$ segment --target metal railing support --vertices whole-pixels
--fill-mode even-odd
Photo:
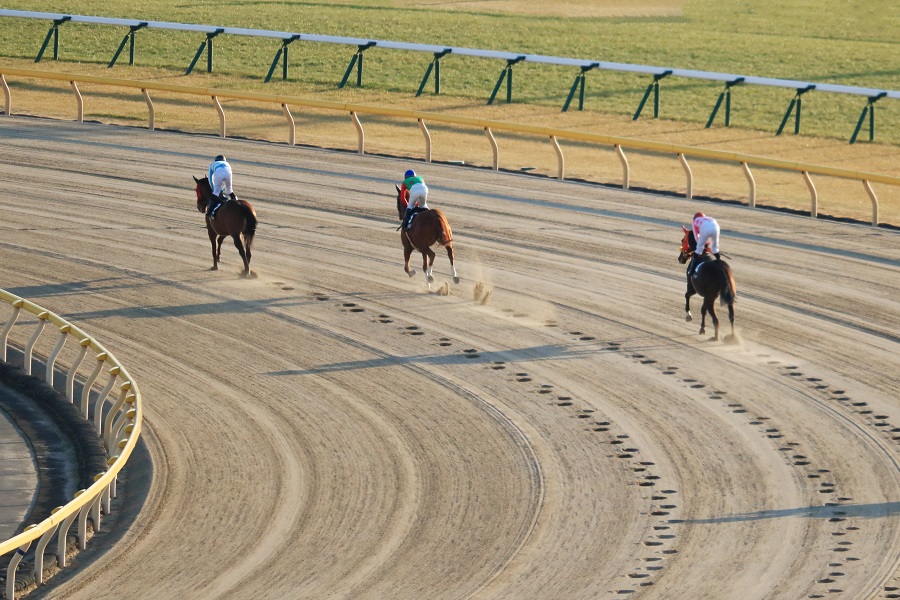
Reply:
[[[557,140],[556,136],[550,136],[551,143],[553,144],[555,151],[557,155],[558,163],[558,174],[557,178],[561,181],[564,179],[565,165],[564,156],[560,146]]]
[[[434,58],[427,68],[425,74],[415,95],[417,98],[421,95],[433,70],[435,79],[435,89],[434,93],[439,96],[440,92],[440,59],[453,51],[449,48],[442,51],[434,53]]]
[[[65,325],[60,328],[60,336],[56,344],[50,354],[47,360],[45,378],[46,383],[51,387],[53,386],[55,363],[59,354],[64,346],[68,333],[71,329],[71,325]]]
[[[4,363],[7,359],[7,344],[9,332],[17,320],[19,314],[24,303],[24,301],[20,299],[12,303],[13,311],[4,328],[0,334],[0,339],[2,339],[2,352],[0,352],[0,358]]]
[[[78,355],[73,362],[69,370],[66,381],[66,397],[68,401],[74,403],[74,380],[78,369],[83,361],[84,358],[90,345],[90,339],[85,339],[80,342],[81,348]]]
[[[492,148],[492,167],[494,171],[499,171],[499,150],[494,135],[489,127],[485,127],[484,130]]]
[[[107,383],[94,401],[93,410],[93,421],[94,427],[98,434],[102,436],[102,424],[103,404],[114,385],[120,371],[119,366],[115,366],[109,369],[109,378]]]
[[[213,66],[213,39],[220,34],[224,32],[224,29],[220,28],[212,32],[207,33],[205,39],[199,47],[197,52],[184,75],[187,75],[191,73],[203,52],[205,48],[207,51],[207,72],[212,72]]]
[[[795,107],[796,107],[794,132],[795,135],[799,134],[800,126],[802,103],[802,95],[815,89],[815,85],[810,85],[805,88],[800,88],[796,90],[796,95],[791,101],[782,121],[777,131],[776,136],[781,135],[782,132]]]
[[[870,183],[868,180],[863,180],[862,182],[872,205],[872,225],[877,227],[879,219],[879,205],[878,200]]]
[[[4,91],[5,101],[5,105],[4,114],[8,116],[11,114],[11,93],[8,85],[3,74],[0,74],[0,85],[2,85]]]
[[[104,445],[108,451],[112,448],[115,442],[112,438],[113,424],[114,419],[125,402],[126,397],[135,395],[130,392],[132,383],[127,381],[121,384],[118,398],[107,413],[102,426],[102,438]]]
[[[290,146],[295,146],[295,122],[293,117],[290,111],[285,103],[282,103],[281,106],[283,112],[288,121],[289,125],[289,137],[288,142]]]
[[[82,391],[80,407],[81,412],[86,419],[89,418],[89,404],[88,406],[90,392],[94,383],[103,367],[108,355],[103,351],[96,356],[96,364],[94,369],[84,384]]]
[[[35,59],[36,63],[40,62],[45,51],[50,41],[51,37],[53,38],[53,59],[58,61],[59,45],[59,27],[66,22],[70,21],[73,17],[69,16],[63,16],[62,18],[54,20],[54,23],[51,27]]]
[[[74,92],[76,97],[77,107],[77,120],[79,123],[83,122],[84,108],[83,98],[81,94],[75,81],[70,81],[70,84]]]
[[[59,523],[46,531],[40,538],[35,550],[34,559],[34,570],[33,572],[36,584],[40,586],[43,582],[44,570],[43,566],[44,562],[44,551],[50,540],[59,528]],[[51,512],[51,516],[60,511],[63,507],[55,507]]]
[[[217,97],[218,96],[211,96],[212,100],[219,116],[220,130],[219,134],[221,138],[226,138],[226,119],[224,111]]]
[[[487,103],[487,105],[492,105],[497,94],[505,78],[507,83],[506,90],[506,102],[511,104],[512,90],[512,79],[513,71],[512,66],[522,61],[527,57],[523,56],[519,56],[513,59],[508,59],[506,67],[502,70],[500,75]]]
[[[621,163],[623,171],[623,189],[628,190],[630,187],[630,170],[628,161],[620,145],[615,145],[614,147],[617,155]]]
[[[148,108],[149,113],[148,126],[149,131],[153,131],[155,127],[155,112],[153,103],[149,94],[146,88],[142,88],[141,91]]]
[[[637,121],[652,91],[654,97],[654,118],[659,118],[659,81],[667,76],[672,74],[672,70],[666,70],[661,73],[654,74],[653,81],[649,84],[641,101],[632,119]]]
[[[811,214],[811,217],[816,218],[817,216],[817,193],[816,189],[808,172],[806,171],[801,171],[811,196],[811,206],[810,210]]]
[[[575,79],[562,109],[562,112],[566,112],[568,109],[576,91],[579,90],[579,97],[578,110],[583,111],[585,88],[586,73],[595,68],[599,67],[599,63],[593,63],[590,65],[580,67],[580,71]]]
[[[363,61],[363,55],[364,51],[376,45],[376,41],[371,41],[357,46],[357,51],[352,58],[344,75],[337,88],[344,88],[355,65],[357,73],[357,81],[356,86],[361,87],[362,83]]]
[[[23,368],[27,376],[32,374],[32,361],[33,349],[36,342],[48,320],[49,316],[48,312],[45,311],[38,315],[39,320],[38,325],[27,343],[24,351]]]
[[[686,199],[692,199],[693,178],[691,169],[683,153],[679,153],[678,158],[682,166],[686,176],[686,193],[685,195]]]
[[[747,163],[745,162],[741,162],[742,168],[749,185],[749,199],[748,203],[750,207],[756,207],[756,183],[752,173]]]
[[[869,140],[870,142],[874,141],[874,134],[875,124],[874,120],[875,112],[875,102],[887,95],[887,92],[881,92],[880,94],[868,98],[849,143],[854,144],[867,115],[869,116]]]
[[[65,518],[59,527],[57,541],[57,563],[58,567],[62,568],[66,567],[67,559],[68,531],[72,523],[78,516],[78,512],[74,512]],[[85,490],[79,490],[74,494],[73,499],[77,498],[83,494]]]
[[[32,544],[30,540],[16,550],[7,567],[6,586],[6,598],[9,600],[15,600],[15,587],[16,571],[20,562]],[[25,531],[35,528],[38,525],[30,525]]]
[[[124,37],[113,57],[108,65],[108,68],[112,68],[118,59],[126,44],[129,43],[129,65],[134,65],[135,36],[135,32],[147,26],[148,22],[142,22],[137,25],[130,26],[130,31]]]
[[[358,148],[357,152],[361,155],[365,153],[365,140],[364,131],[360,121],[355,111],[351,111],[350,114],[358,133]]]
[[[419,119],[417,120],[421,133],[422,131],[425,141],[425,159],[427,163],[432,163],[432,142],[430,134],[427,128],[423,119]]]
[[[719,96],[707,122],[705,128],[710,128],[722,103],[723,99],[725,100],[726,109],[725,110],[725,126],[730,128],[731,100],[731,88],[744,82],[745,78],[741,77],[726,83],[725,89]]]
[[[282,39],[282,46],[278,51],[264,80],[265,84],[270,81],[279,61],[283,55],[282,76],[283,81],[288,79],[288,52],[290,44],[300,38],[300,34],[296,34],[288,38]]]

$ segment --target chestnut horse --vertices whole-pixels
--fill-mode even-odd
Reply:
[[[454,255],[452,245],[452,231],[444,214],[439,209],[425,209],[416,213],[408,230],[401,230],[401,239],[404,249],[404,270],[412,278],[417,272],[410,268],[410,260],[413,249],[419,250],[423,257],[423,268],[429,290],[434,279],[432,273],[435,254],[430,247],[437,243],[445,247],[450,261],[454,284],[460,282],[454,263]],[[395,185],[397,192],[397,206],[399,218],[402,223],[408,202],[402,193],[400,187]]]
[[[243,262],[244,268],[241,276],[248,277],[256,277],[255,273],[250,270],[251,248],[258,222],[256,212],[249,202],[242,200],[228,200],[220,205],[215,211],[214,219],[206,215],[206,224],[209,237],[212,246],[213,264],[211,270],[218,270],[222,242],[226,236],[231,236]],[[208,178],[196,179],[197,211],[204,213],[213,198],[212,190]]]
[[[731,333],[726,340],[734,337],[734,306],[736,290],[730,266],[724,261],[712,258],[708,248],[704,248],[703,255],[695,260],[694,268],[688,267],[687,278],[687,290],[685,294],[685,302],[686,321],[693,321],[690,309],[690,297],[696,293],[703,297],[701,326],[699,334],[705,334],[705,320],[707,312],[710,313],[715,329],[714,340],[718,340],[719,324],[715,309],[715,299],[720,296],[720,303],[728,306]],[[692,231],[682,226],[684,233],[681,250],[678,257],[679,263],[684,264],[689,261],[696,248],[696,239]]]

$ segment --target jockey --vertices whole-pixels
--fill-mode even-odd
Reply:
[[[210,202],[207,208],[207,215],[210,215],[215,207],[216,208],[224,199],[222,194],[227,193],[232,200],[237,200],[232,188],[232,168],[223,155],[217,155],[214,160],[210,165],[208,173],[208,178],[212,188],[212,194],[215,202]]]
[[[692,226],[696,244],[691,267],[696,263],[698,258],[703,255],[705,247],[709,246],[717,260],[721,260],[719,249],[719,240],[720,228],[717,222],[714,218],[706,216],[701,212],[697,212],[693,218]]]
[[[403,229],[407,230],[410,224],[411,218],[415,211],[415,207],[417,204],[420,210],[428,210],[427,197],[428,189],[422,177],[416,175],[415,171],[410,169],[405,172],[403,181],[400,188],[401,193],[408,203],[402,224]]]

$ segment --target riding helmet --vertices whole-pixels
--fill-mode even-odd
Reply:
[[[217,161],[222,161],[222,162],[226,161],[225,157],[222,155],[217,155],[214,160]]]
[[[404,175],[404,179],[417,176],[414,170],[410,169],[411,170],[407,170]]]
[[[695,219],[699,218],[704,217],[706,216],[701,212],[697,212],[694,216],[693,218]]]

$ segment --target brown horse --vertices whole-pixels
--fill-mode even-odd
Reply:
[[[731,334],[726,337],[726,342],[734,337],[734,306],[736,290],[730,266],[724,261],[712,258],[708,248],[704,248],[703,254],[695,260],[693,265],[688,267],[687,276],[687,290],[685,294],[685,302],[686,321],[693,321],[690,309],[690,297],[696,293],[703,297],[701,326],[699,334],[705,334],[705,320],[707,312],[710,313],[715,329],[714,340],[718,340],[719,324],[715,309],[715,299],[720,296],[720,303],[728,306]],[[679,264],[684,264],[689,261],[696,248],[696,240],[692,230],[682,227],[684,231],[681,250],[678,257]]]
[[[218,270],[222,242],[226,236],[231,236],[243,262],[244,268],[241,276],[248,277],[256,277],[255,273],[250,270],[251,248],[258,222],[256,212],[249,202],[242,200],[229,201],[225,202],[216,209],[214,218],[206,215],[206,224],[209,237],[212,246],[213,264],[212,270]],[[208,205],[213,199],[212,190],[208,178],[194,179],[196,183],[197,207],[199,212],[205,213]]]
[[[425,209],[416,213],[408,230],[401,230],[401,239],[404,249],[404,270],[411,277],[415,276],[416,270],[410,268],[410,260],[413,249],[419,250],[423,257],[423,268],[429,289],[434,279],[432,273],[435,254],[430,247],[437,243],[445,247],[450,261],[454,284],[460,282],[454,263],[454,255],[452,245],[452,231],[444,214],[439,209]],[[408,203],[399,186],[395,186],[397,191],[397,206],[399,218],[402,223]]]

